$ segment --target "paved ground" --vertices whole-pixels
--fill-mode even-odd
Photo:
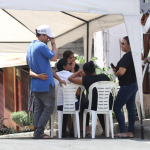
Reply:
[[[81,138],[82,139],[68,138],[58,139],[56,135],[57,135],[57,130],[54,130],[54,132],[55,138],[51,140],[47,139],[48,140],[35,140],[31,138],[33,136],[33,132],[22,133],[5,135],[4,136],[0,136],[0,150],[150,150],[150,123],[150,119],[144,121],[144,138],[149,140],[141,140],[140,137],[140,129],[139,122],[136,122],[135,128],[135,132],[134,134],[136,138],[132,139],[116,139],[106,138],[99,135],[103,132],[100,126],[101,125],[97,125],[96,134],[96,139],[91,139],[90,135],[89,137],[85,139]],[[119,127],[117,124],[114,124],[114,132],[118,133]],[[50,130],[45,130],[45,134],[49,134]]]
[[[29,138],[24,138],[20,139],[0,139],[0,150],[150,150],[150,141],[145,140],[143,141],[139,140],[141,139],[118,139],[102,138],[92,139],[88,138],[84,139],[76,139],[72,138],[62,139],[41,140],[36,140]]]

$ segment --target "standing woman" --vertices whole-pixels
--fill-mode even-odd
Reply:
[[[114,111],[119,124],[120,129],[120,133],[116,134],[115,137],[123,137],[123,138],[127,137],[131,138],[134,137],[133,132],[134,132],[135,116],[135,99],[136,93],[138,89],[136,77],[134,64],[133,61],[132,54],[128,37],[127,35],[126,37],[124,37],[121,43],[121,48],[123,52],[126,52],[117,64],[116,68],[113,68],[114,74],[118,77],[120,88],[120,89],[117,95],[116,99],[114,103]],[[126,131],[125,124],[125,122],[123,114],[121,110],[122,108],[125,104],[126,104],[128,112],[128,131]]]

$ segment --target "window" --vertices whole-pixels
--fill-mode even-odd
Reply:
[[[143,0],[144,3],[150,3],[150,0]]]

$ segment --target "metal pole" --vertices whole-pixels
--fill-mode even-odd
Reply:
[[[89,22],[87,22],[87,59],[86,59],[88,63],[88,56],[89,44]]]
[[[144,132],[143,123],[143,119],[142,110],[140,106],[140,117],[141,129],[141,140],[145,139],[144,138]]]

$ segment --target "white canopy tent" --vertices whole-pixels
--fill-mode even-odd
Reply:
[[[142,83],[141,48],[141,43],[140,39],[141,35],[140,30],[140,0],[82,0],[41,0],[28,0],[24,1],[18,0],[0,0],[0,21],[1,19],[0,28],[0,53],[12,52],[26,52],[27,47],[30,42],[35,38],[35,28],[42,24],[46,24],[50,26],[52,31],[56,36],[56,41],[57,47],[63,46],[65,44],[73,41],[83,36],[84,42],[84,48],[85,56],[87,56],[87,51],[89,55],[88,55],[87,59],[90,59],[91,55],[92,39],[94,31],[99,31],[116,25],[125,22],[129,37],[131,45],[132,52],[136,73],[137,78],[141,104],[142,109],[143,111],[143,100]],[[89,31],[87,32],[87,23],[89,26]],[[87,34],[88,32],[88,40],[89,42],[87,46]],[[73,16],[66,15],[68,14]],[[62,12],[68,13],[66,14]]]

